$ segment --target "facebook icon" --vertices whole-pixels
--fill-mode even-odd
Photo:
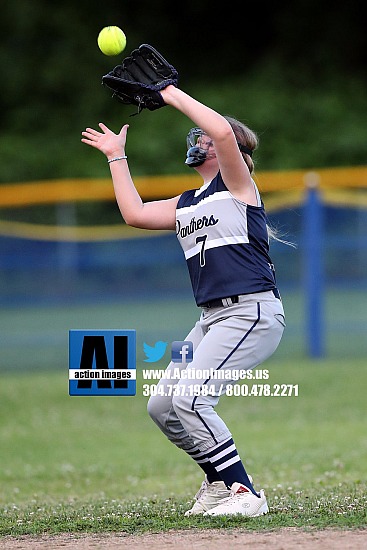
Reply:
[[[193,343],[190,341],[173,341],[171,349],[171,358],[172,362],[177,363],[190,363],[193,359]]]

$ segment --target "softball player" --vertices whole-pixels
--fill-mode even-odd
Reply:
[[[206,474],[192,507],[186,514],[259,516],[269,511],[264,491],[256,491],[239,455],[230,430],[214,409],[221,396],[235,379],[233,371],[253,369],[268,358],[277,348],[285,326],[283,306],[276,285],[274,267],[269,255],[269,233],[264,207],[251,174],[253,170],[252,153],[257,146],[257,136],[239,121],[221,115],[174,86],[170,85],[160,92],[164,102],[187,116],[195,126],[189,133],[186,163],[202,176],[203,183],[200,189],[187,191],[171,199],[143,203],[132,181],[125,153],[125,147],[128,125],[124,125],[117,135],[101,123],[99,132],[88,127],[83,134],[83,142],[102,151],[108,158],[118,205],[127,224],[146,229],[175,229],[186,259],[196,302],[201,309],[200,318],[186,339],[194,344],[193,362],[169,364],[167,371],[180,366],[180,377],[161,379],[159,395],[149,398],[148,409],[150,416],[169,440],[188,454]],[[174,384],[179,388],[173,395],[164,389]],[[192,375],[188,378],[182,371],[189,368]],[[193,387],[201,389],[193,393]]]

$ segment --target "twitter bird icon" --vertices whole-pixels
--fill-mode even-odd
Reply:
[[[146,355],[147,359],[144,359],[145,362],[156,362],[160,360],[163,356],[165,354],[168,343],[161,341],[157,341],[154,346],[149,346],[148,344],[144,343],[143,342],[143,347],[145,355]]]

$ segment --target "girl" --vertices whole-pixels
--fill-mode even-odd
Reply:
[[[264,207],[257,188],[251,176],[253,170],[252,153],[257,146],[257,136],[243,124],[232,118],[224,116],[170,84],[160,92],[165,103],[188,117],[195,126],[189,133],[186,164],[194,168],[204,180],[200,189],[187,191],[173,198],[143,203],[132,181],[125,152],[128,124],[116,135],[101,122],[99,131],[89,128],[83,133],[82,141],[105,154],[109,163],[117,202],[126,224],[139,228],[175,230],[186,259],[196,302],[201,309],[200,319],[185,340],[193,343],[193,360],[189,363],[171,363],[166,369],[180,374],[180,378],[161,378],[159,395],[149,398],[148,413],[167,438],[191,457],[206,475],[192,508],[185,514],[224,515],[238,514],[253,517],[268,513],[268,507],[264,491],[256,492],[239,455],[228,427],[213,409],[228,385],[232,384],[239,369],[249,371],[270,357],[279,344],[285,326],[283,306],[276,285],[274,266],[269,256],[269,234]],[[169,385],[176,385],[176,392],[166,391]],[[201,392],[193,391],[194,385]]]

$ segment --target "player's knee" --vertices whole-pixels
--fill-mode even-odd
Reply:
[[[151,396],[148,401],[147,406],[147,411],[149,415],[156,424],[160,425],[164,425],[164,418],[167,413],[165,404],[162,401],[158,396]]]
[[[192,402],[193,398],[189,396],[183,395],[175,395],[172,399],[172,405],[175,412],[178,417],[181,421],[182,423],[182,416],[185,416],[184,417],[189,413],[194,412],[190,409],[192,409]]]

